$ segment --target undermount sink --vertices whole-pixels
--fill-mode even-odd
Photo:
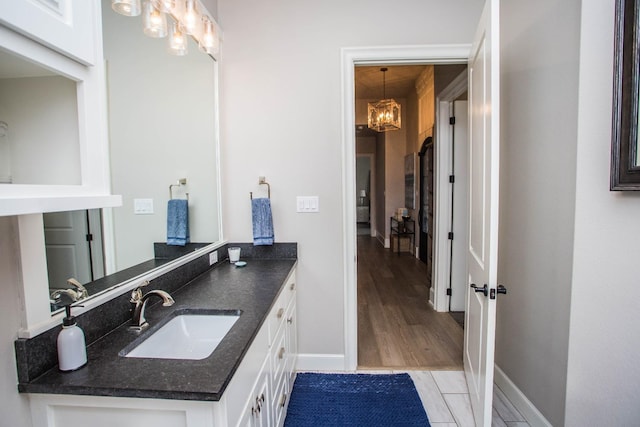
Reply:
[[[155,331],[148,331],[151,333],[141,342],[135,341],[120,352],[120,356],[135,358],[186,359],[193,360],[198,360],[206,358],[213,352],[235,323],[241,314],[239,310],[185,310],[177,312],[164,324]]]

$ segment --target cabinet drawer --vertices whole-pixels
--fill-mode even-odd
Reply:
[[[284,322],[286,318],[286,310],[291,300],[295,297],[296,289],[295,274],[292,274],[279,295],[269,315],[268,323],[269,339],[269,343],[272,344],[280,327]]]
[[[282,379],[285,367],[289,358],[289,352],[287,347],[286,332],[284,327],[279,330],[279,331],[271,349],[271,356],[274,387]]]
[[[289,389],[289,383],[286,378],[282,377],[277,385],[273,394],[273,402],[274,426],[277,427],[281,427],[283,426],[289,399],[290,390]]]
[[[286,312],[285,327],[285,332],[286,340],[285,344],[287,349],[286,354],[285,371],[287,375],[291,376],[295,369],[297,361],[297,355],[298,351],[297,346],[297,320],[296,301],[294,298],[290,303]]]

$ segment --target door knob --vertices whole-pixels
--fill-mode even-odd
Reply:
[[[481,288],[474,284],[471,284],[470,287],[474,289],[475,292],[480,292],[484,293],[485,296],[488,296],[488,288],[487,284],[483,284],[485,285]]]
[[[495,300],[496,298],[496,291],[497,293],[498,294],[505,294],[507,293],[507,289],[502,285],[498,285],[497,290],[493,288],[490,291],[490,299]]]

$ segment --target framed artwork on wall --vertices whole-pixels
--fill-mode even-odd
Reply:
[[[640,28],[638,11],[640,7],[640,0],[617,0],[616,9],[616,22],[614,56],[613,126],[612,131],[610,182],[610,189],[617,191],[640,191],[640,150],[638,150],[639,103],[640,93],[639,89],[640,61],[640,39],[639,34]]]

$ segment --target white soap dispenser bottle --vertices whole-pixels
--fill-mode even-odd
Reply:
[[[57,340],[58,361],[59,369],[64,372],[73,371],[82,367],[87,363],[87,359],[85,339],[82,329],[77,326],[75,319],[71,314],[71,305],[65,306],[66,316],[63,320],[62,330],[59,334]]]

